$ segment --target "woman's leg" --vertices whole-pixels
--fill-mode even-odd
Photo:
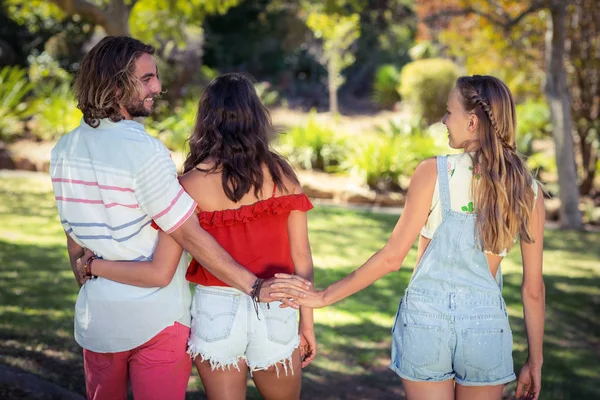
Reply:
[[[454,400],[454,380],[450,379],[445,381],[437,382],[419,382],[402,379],[402,383],[406,394],[407,400]]]
[[[257,371],[253,372],[253,379],[262,397],[266,400],[292,400],[300,398],[301,384],[301,363],[299,350],[298,348],[292,353],[291,362],[293,370],[293,375],[289,365],[285,366],[279,362],[276,366],[270,366],[267,370]]]
[[[197,356],[194,362],[201,378],[207,396],[209,400],[244,400],[246,397],[246,391],[248,368],[244,360],[240,360],[237,365],[239,370],[232,366],[224,370],[219,368],[211,370],[210,362],[206,361],[202,361]]]
[[[488,386],[464,386],[457,383],[455,390],[457,400],[500,400],[502,396],[504,385]]]

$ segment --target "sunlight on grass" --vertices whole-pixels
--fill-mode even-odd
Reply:
[[[76,392],[83,393],[84,389],[81,350],[73,340],[73,311],[78,289],[69,267],[64,236],[57,214],[48,175],[32,174],[25,177],[0,177],[0,362],[27,370]],[[547,307],[543,399],[600,399],[598,376],[600,368],[600,233],[546,231],[544,261]],[[331,307],[315,311],[315,327],[319,349],[314,363],[303,371],[303,399],[327,398],[328,389],[335,385],[358,393],[356,398],[401,398],[402,389],[399,378],[386,368],[390,361],[391,329],[399,301],[410,279],[416,256],[414,247],[399,272],[390,274],[363,291]],[[310,238],[314,256],[316,286],[323,287],[342,278],[364,262],[384,245],[397,220],[397,216],[354,211],[341,208],[319,206],[309,213]],[[519,368],[525,360],[527,348],[520,292],[522,273],[518,244],[502,264],[504,276],[504,292],[513,331],[515,367]],[[188,387],[188,399],[199,398],[203,390],[201,382],[194,371]],[[378,397],[360,397],[361,388],[378,388]],[[253,384],[249,382],[248,399],[260,399]],[[514,382],[504,393],[514,389]]]

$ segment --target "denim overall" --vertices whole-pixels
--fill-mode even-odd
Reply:
[[[500,266],[495,279],[490,272],[486,256],[476,238],[475,229],[476,215],[458,212],[451,209],[446,157],[437,157],[438,183],[442,209],[442,221],[418,264],[404,295],[401,300],[392,332],[392,354],[390,368],[403,378],[413,381],[440,381],[452,379],[465,386],[480,386],[504,384],[515,379],[512,356],[512,335],[502,294],[502,278]]]

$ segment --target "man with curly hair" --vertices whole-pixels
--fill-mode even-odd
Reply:
[[[170,241],[162,241],[171,246],[180,245],[219,278],[236,288],[250,294],[257,277],[239,264],[200,226],[197,218],[189,218],[196,213],[196,204],[179,184],[176,168],[165,145],[145,132],[143,125],[133,120],[151,114],[156,96],[162,91],[153,48],[131,37],[108,37],[100,41],[83,59],[75,84],[76,99],[84,117],[80,126],[60,139],[52,151],[50,171],[59,213],[67,238],[68,253],[75,276],[81,288],[75,306],[75,339],[83,348],[87,395],[89,399],[126,399],[129,383],[136,399],[184,399],[191,370],[191,361],[186,349],[190,323],[190,290],[185,278],[187,256],[184,252],[178,263],[164,262],[165,267],[143,275],[123,272],[118,281],[101,278],[93,279],[93,259],[136,261],[152,259],[159,235],[170,235]],[[263,284],[259,300],[266,302],[280,300],[296,308],[287,298],[300,297],[308,282],[296,277],[292,279],[271,279]],[[91,250],[95,255],[82,266],[85,249]],[[152,221],[162,229],[160,233],[151,227]],[[283,290],[286,294],[270,296]],[[178,266],[168,269],[169,264]]]

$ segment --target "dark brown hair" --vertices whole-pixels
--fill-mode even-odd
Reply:
[[[459,78],[456,85],[461,103],[466,112],[475,114],[478,118],[477,149],[472,161],[478,164],[481,177],[472,184],[477,216],[477,232],[482,241],[485,249],[497,254],[512,247],[515,237],[520,234],[521,239],[529,243],[533,241],[529,228],[529,222],[534,206],[535,196],[532,188],[533,176],[517,152],[515,143],[516,125],[516,115],[513,97],[508,87],[500,80],[494,77],[474,75]]]
[[[253,188],[257,198],[261,192],[264,180],[263,173],[263,165],[267,167],[276,186],[286,191],[282,178],[282,174],[297,184],[298,180],[292,168],[285,159],[270,148],[270,140],[274,135],[270,114],[259,98],[250,78],[238,73],[229,73],[214,79],[206,88],[199,101],[196,124],[189,139],[190,151],[184,163],[184,173],[196,168],[205,172],[211,172],[219,170],[222,174],[222,184],[225,193],[230,200],[237,202]],[[208,169],[199,169],[197,165],[209,159],[213,165]]]
[[[124,36],[106,36],[84,56],[75,81],[75,95],[78,103],[77,107],[82,111],[84,120],[89,126],[96,127],[100,124],[100,119],[108,118],[115,123],[123,119],[120,109],[120,104],[127,104],[139,96],[136,78],[134,74],[135,70],[135,61],[143,54],[154,55],[155,48],[136,39]]]

